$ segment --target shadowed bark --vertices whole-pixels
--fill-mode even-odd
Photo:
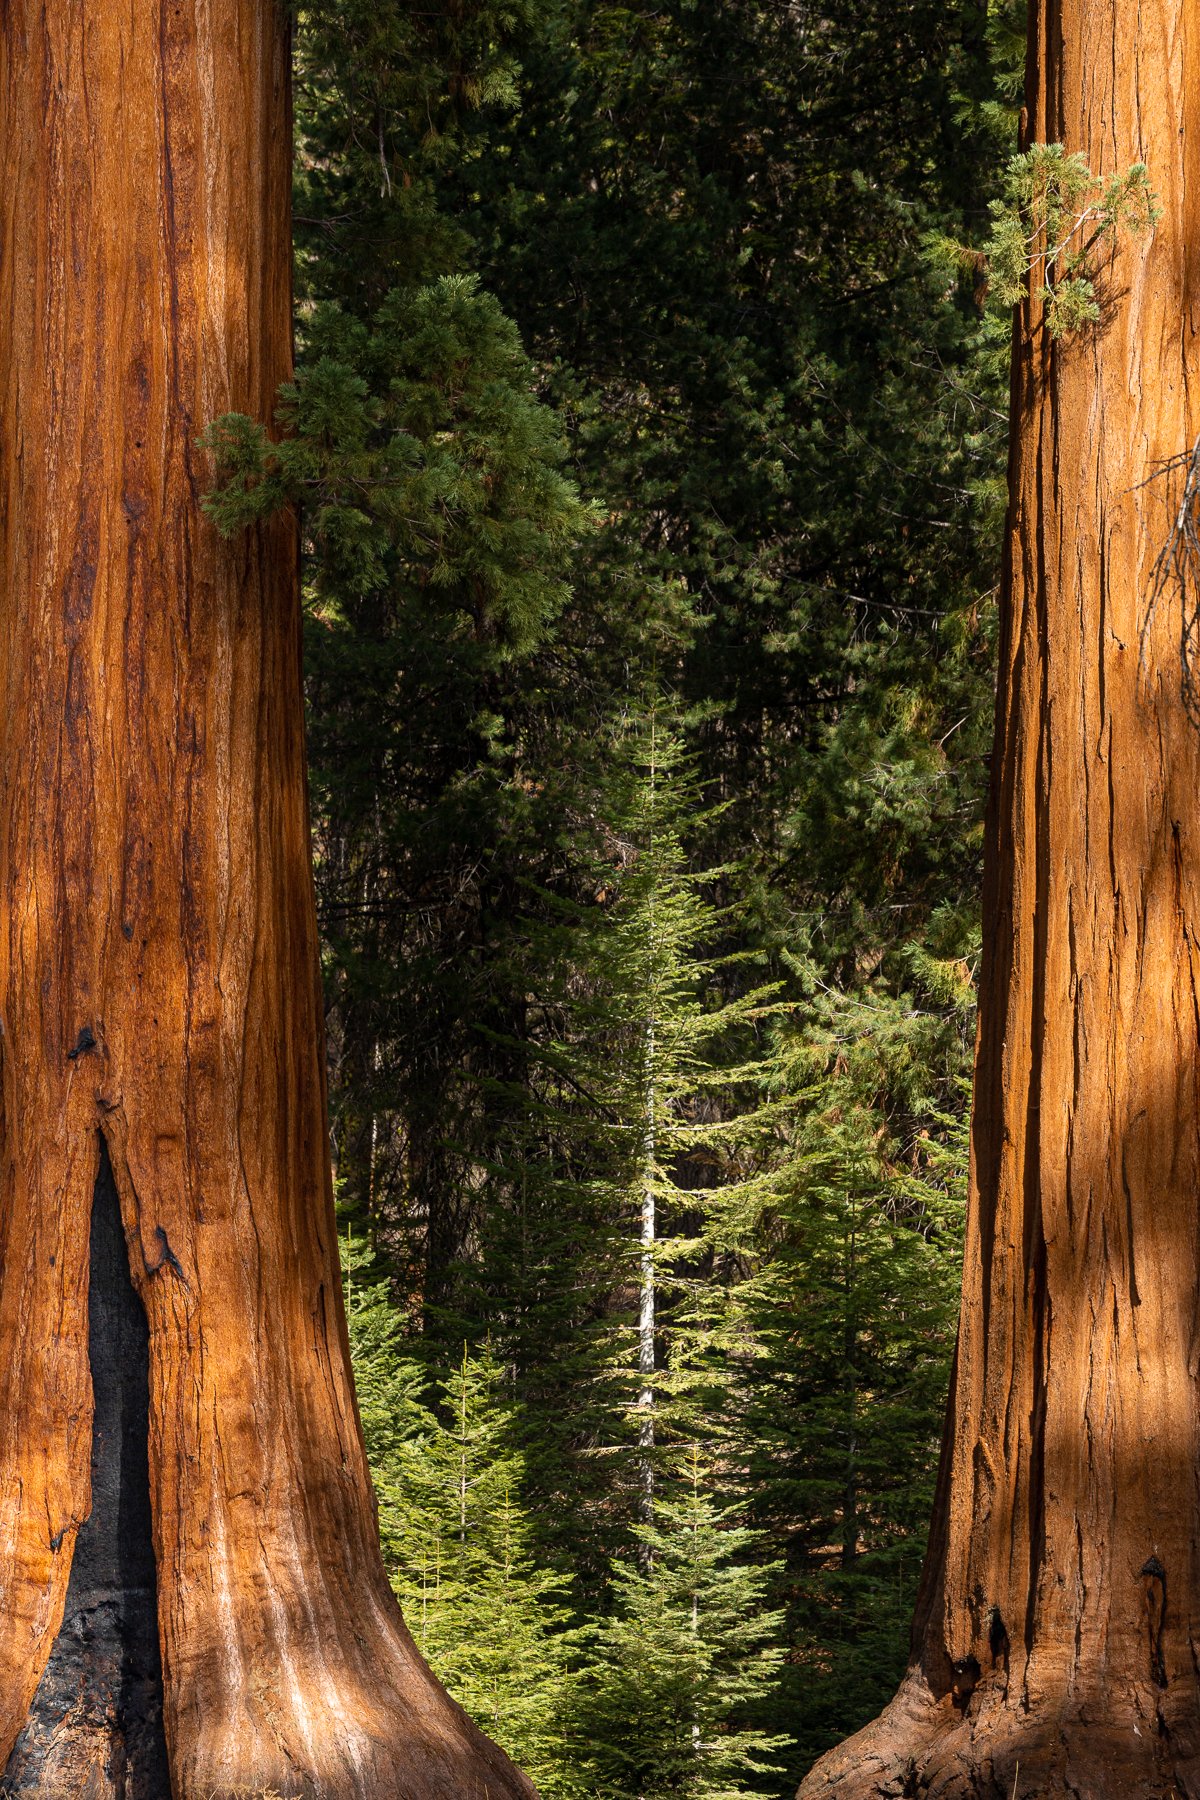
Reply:
[[[88,1305],[103,1262],[89,1256],[102,1139],[115,1182],[130,1272],[148,1327],[148,1467],[165,1735],[174,1800],[265,1790],[337,1800],[510,1800],[534,1790],[446,1697],[415,1653],[384,1574],[351,1379],[338,1271],[325,1121],[322,1016],[307,822],[295,523],[278,520],[228,546],[198,511],[207,476],[195,442],[205,422],[231,408],[267,419],[290,365],[290,125],[287,11],[277,0],[8,0],[0,10],[0,1618],[0,1767],[25,1730],[11,1770],[29,1788],[39,1765],[70,1771],[63,1795],[142,1799],[121,1763],[138,1730],[152,1731],[157,1701],[141,1676],[103,1756],[87,1706],[54,1723],[89,1542],[105,1530],[106,1465],[92,1454],[107,1427]],[[94,1685],[113,1656],[99,1650],[84,1660]],[[145,1557],[144,1521],[131,1529],[131,1554]]]
[[[85,1795],[94,1791],[119,1793],[121,1800],[171,1800],[165,1741],[148,1471],[149,1355],[146,1317],[131,1282],[117,1194],[107,1154],[102,1147],[91,1218],[88,1296],[88,1345],[93,1401],[90,1514],[78,1531],[61,1627],[24,1728],[10,1758],[0,1788],[8,1796]]]
[[[1155,236],[1125,245],[1100,273],[1101,323],[1054,344],[1035,296],[1018,319],[996,740],[986,857],[983,964],[963,1306],[934,1522],[906,1683],[881,1719],[820,1761],[799,1790],[806,1800],[893,1796],[1179,1800],[1200,1794],[1200,743],[1182,699],[1178,619],[1164,606],[1139,654],[1153,572],[1180,495],[1154,471],[1194,443],[1200,422],[1200,13],[1185,0],[1033,0],[1025,141],[1064,144],[1106,176],[1145,160],[1164,213]]]

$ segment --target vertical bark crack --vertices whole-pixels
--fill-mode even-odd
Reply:
[[[148,1474],[148,1330],[144,1311],[131,1281],[117,1194],[106,1146],[102,1138],[91,1220],[88,1307],[89,1354],[95,1407],[91,1465],[92,1507],[76,1538],[63,1622],[25,1725],[11,1755],[0,1787],[10,1796],[88,1795],[88,1800],[171,1800],[163,1723],[163,1696]]]

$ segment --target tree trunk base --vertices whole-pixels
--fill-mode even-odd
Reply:
[[[797,1800],[1200,1800],[1200,1693],[1194,1680],[1178,1681],[1165,1690],[1115,1677],[1111,1691],[1095,1682],[1090,1703],[1073,1693],[1059,1702],[1043,1696],[1034,1702],[1003,1683],[984,1686],[962,1707],[949,1695],[934,1697],[920,1669],[911,1670],[892,1704],[870,1725],[825,1755],[802,1781]]]
[[[93,1203],[90,1250],[88,1342],[94,1401],[91,1471],[92,1507],[76,1538],[63,1621],[25,1725],[8,1761],[0,1789],[5,1796],[38,1796],[38,1800],[172,1800],[163,1725],[163,1695],[148,1473],[148,1329],[144,1311],[132,1285],[116,1189],[107,1152],[102,1147]]]

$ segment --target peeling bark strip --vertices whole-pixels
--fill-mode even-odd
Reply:
[[[883,1718],[820,1762],[800,1789],[805,1800],[900,1796],[1194,1800],[1200,1790],[1200,739],[1182,698],[1178,620],[1161,607],[1139,668],[1139,640],[1159,555],[1181,498],[1154,471],[1195,442],[1200,425],[1200,10],[1192,0],[1032,0],[1026,142],[1062,143],[1107,176],[1144,160],[1164,212],[1154,238],[1123,246],[1097,286],[1103,316],[1097,328],[1051,343],[1036,296],[1022,310],[1015,339],[1009,519],[984,905],[984,948],[963,1307],[936,1508],[908,1678]],[[955,1675],[971,1658],[981,1671],[969,1694]]]
[[[206,421],[230,408],[268,419],[290,363],[290,137],[286,8],[272,0],[6,0],[0,11],[0,1620],[0,1768],[7,1762],[54,1652],[91,1509],[92,1395],[88,1348],[89,1239],[102,1133],[149,1336],[149,1467],[166,1735],[174,1800],[246,1791],[352,1800],[509,1800],[533,1790],[445,1696],[418,1658],[385,1580],[349,1370],[327,1155],[322,1026],[307,825],[295,526],[278,520],[230,547],[197,510],[206,475],[194,443]],[[27,1746],[43,1729],[39,1698]]]
[[[92,1206],[88,1293],[88,1348],[94,1404],[91,1457],[91,1512],[77,1534],[62,1624],[27,1721],[0,1782],[6,1796],[85,1796],[93,1800],[171,1800],[163,1726],[163,1705],[148,1471],[149,1354],[146,1315],[132,1285],[118,1199],[107,1152],[102,1147]]]

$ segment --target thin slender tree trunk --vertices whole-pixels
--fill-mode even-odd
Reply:
[[[651,976],[650,1009],[645,1024],[643,1042],[644,1071],[643,1088],[644,1120],[642,1143],[642,1188],[640,1212],[640,1280],[638,1334],[638,1360],[641,1383],[638,1403],[639,1507],[642,1524],[653,1525],[655,1489],[655,1404],[657,1281],[656,1257],[657,1235],[656,1180],[657,1138],[657,1019],[655,1010],[658,976],[656,967]],[[649,772],[651,800],[649,854],[655,853],[657,774],[656,719],[652,713],[651,759]],[[652,956],[656,955],[657,879],[649,897],[648,926]],[[649,1566],[652,1554],[649,1544],[643,1544],[639,1554],[644,1568]]]
[[[656,1199],[654,1182],[656,1149],[655,1116],[655,1023],[652,1017],[646,1025],[644,1046],[646,1061],[645,1104],[646,1109],[643,1145],[643,1180],[640,1215],[640,1282],[638,1336],[638,1360],[641,1383],[638,1402],[639,1496],[640,1517],[645,1525],[653,1522],[654,1498],[656,1286]],[[649,1556],[648,1547],[643,1546],[644,1558]]]
[[[843,1490],[841,1562],[843,1569],[853,1569],[857,1558],[860,1535],[860,1523],[858,1513],[858,1339],[856,1314],[857,1304],[857,1210],[852,1221],[847,1252],[846,1281],[846,1317],[844,1331],[844,1354],[847,1392],[846,1468]],[[857,1195],[851,1203],[857,1208]]]
[[[55,1708],[53,1660],[76,1556],[118,1516],[125,1553],[72,1601],[71,1620],[114,1604],[145,1617],[146,1570],[156,1575],[163,1720],[174,1800],[240,1791],[347,1798],[529,1796],[533,1790],[445,1696],[414,1652],[383,1571],[349,1368],[326,1145],[322,1026],[307,823],[295,527],[279,520],[229,546],[197,509],[206,478],[194,441],[206,421],[230,407],[267,418],[290,357],[289,82],[286,13],[274,0],[7,0],[0,12],[0,1557],[0,1764],[27,1725],[11,1773],[24,1793],[164,1798],[153,1720],[156,1671],[118,1667],[92,1707]],[[130,1385],[117,1464],[106,1449],[108,1330],[130,1332],[118,1259],[94,1261],[111,1167],[130,1275],[147,1324],[143,1425]],[[139,1453],[149,1471],[150,1520],[130,1505]]]
[[[1164,212],[1155,236],[1123,246],[1100,282],[1103,316],[1097,327],[1052,344],[1037,299],[1023,310],[1016,337],[1009,529],[985,892],[985,944],[962,1316],[936,1511],[907,1680],[883,1718],[821,1762],[801,1787],[802,1796],[1084,1796],[1088,1800],[1200,1796],[1200,737],[1182,701],[1178,619],[1165,604],[1140,652],[1155,563],[1179,501],[1178,487],[1153,477],[1162,460],[1190,448],[1200,424],[1200,13],[1189,0],[1034,0],[1026,141],[1065,144],[1107,175],[1144,159]]]

